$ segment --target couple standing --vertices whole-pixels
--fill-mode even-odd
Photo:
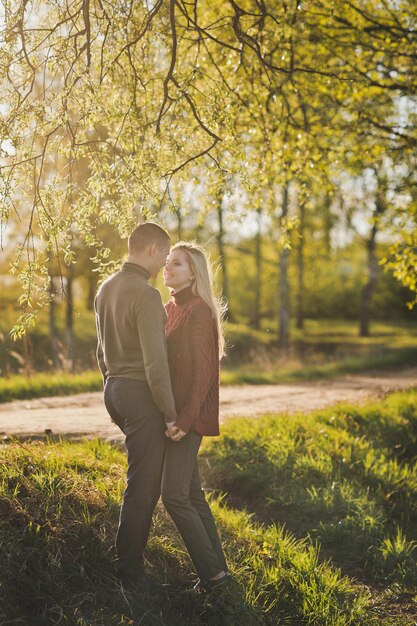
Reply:
[[[105,381],[104,398],[106,407],[112,419],[124,433],[128,457],[127,484],[122,503],[116,542],[118,575],[124,584],[137,586],[146,580],[143,567],[143,553],[149,534],[153,512],[160,496],[181,535],[199,576],[196,587],[209,589],[226,584],[228,580],[227,566],[213,517],[201,487],[197,458],[202,437],[219,435],[219,359],[223,354],[224,344],[220,325],[221,308],[213,293],[210,264],[201,248],[191,243],[179,243],[170,250],[170,236],[156,223],[147,222],[138,226],[128,239],[129,255],[121,269],[102,284],[97,294],[95,304],[98,340],[97,359]],[[171,288],[173,299],[163,308],[160,292],[148,284],[148,279],[157,275],[164,265],[164,284]]]

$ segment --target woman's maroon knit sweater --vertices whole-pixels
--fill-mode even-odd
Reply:
[[[168,353],[172,386],[178,417],[176,425],[186,432],[192,430],[202,435],[215,436],[219,434],[219,370],[218,333],[212,311],[206,302],[192,293],[192,288],[188,287],[173,295],[175,300],[165,305],[168,317],[166,328]]]

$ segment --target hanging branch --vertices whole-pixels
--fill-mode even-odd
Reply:
[[[82,6],[85,28],[86,42],[84,46],[82,47],[80,52],[86,50],[87,58],[87,67],[89,70],[91,63],[91,35],[90,12],[90,0],[83,0]]]
[[[173,81],[175,85],[173,74],[174,74],[177,52],[177,37],[175,15],[175,10],[176,0],[170,0],[170,15],[171,37],[172,44],[171,49],[171,60],[169,69],[163,83],[163,100],[160,109],[156,125],[156,132],[159,133],[160,131],[161,120],[169,98],[169,83]]]

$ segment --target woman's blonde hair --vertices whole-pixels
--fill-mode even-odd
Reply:
[[[214,278],[211,263],[207,253],[203,247],[195,242],[185,242],[181,241],[174,245],[170,250],[183,250],[186,254],[194,279],[192,285],[192,292],[204,300],[208,305],[212,311],[218,332],[219,344],[219,358],[225,355],[225,343],[223,329],[223,320],[226,309],[226,303],[220,298],[216,297],[214,290]]]

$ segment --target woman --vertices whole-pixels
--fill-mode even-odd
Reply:
[[[202,248],[195,244],[181,242],[171,249],[164,271],[164,282],[170,289],[174,299],[166,305],[168,319],[166,329],[169,361],[172,385],[178,416],[177,422],[166,433],[170,440],[167,446],[162,483],[162,500],[178,529],[182,537],[199,576],[195,589],[211,589],[228,583],[227,566],[213,517],[201,486],[197,457],[202,437],[219,435],[219,360],[224,350],[224,342],[221,330],[222,307],[213,294],[210,264]]]

